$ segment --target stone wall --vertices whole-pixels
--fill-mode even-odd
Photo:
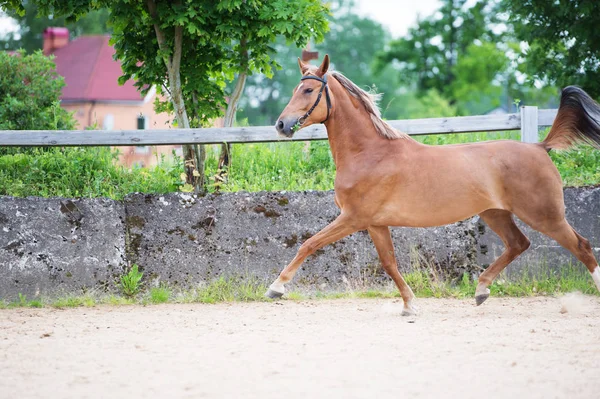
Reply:
[[[119,276],[134,262],[144,271],[145,284],[154,285],[164,282],[176,287],[189,288],[222,276],[237,278],[257,278],[269,283],[293,257],[302,242],[318,231],[338,215],[331,192],[263,192],[214,195],[198,198],[185,194],[153,195],[133,194],[121,202],[103,199],[53,199],[0,197],[0,298],[11,300],[21,293],[29,297],[81,293],[91,290],[116,291]],[[401,271],[408,271],[415,263],[431,266],[451,277],[461,276],[463,272],[476,273],[502,252],[502,242],[476,217],[463,222],[436,228],[394,228],[393,235]],[[366,286],[388,281],[378,263],[376,252],[367,232],[358,232],[317,252],[306,261],[294,281],[295,285],[324,290],[354,285]],[[591,241],[596,253],[600,255],[600,188],[566,188],[567,218],[579,232]],[[558,267],[572,261],[570,255],[553,241],[524,226],[523,230],[532,242],[532,248],[509,267],[513,272],[522,270],[526,266],[534,273],[541,267]]]

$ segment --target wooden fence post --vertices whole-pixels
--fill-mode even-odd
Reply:
[[[538,108],[535,106],[524,106],[520,108],[521,118],[521,141],[529,143],[538,143]]]

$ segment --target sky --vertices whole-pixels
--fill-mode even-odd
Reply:
[[[357,13],[370,17],[385,26],[392,34],[394,38],[405,35],[411,25],[414,25],[418,16],[425,17],[434,13],[441,5],[439,0],[355,0],[357,7]]]

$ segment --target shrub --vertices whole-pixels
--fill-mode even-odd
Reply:
[[[40,50],[28,56],[22,51],[11,53],[1,51],[0,56],[0,130],[39,130],[72,129],[75,123],[71,114],[59,106],[59,100],[62,88],[65,84],[63,78],[57,74],[51,57],[44,56]]]

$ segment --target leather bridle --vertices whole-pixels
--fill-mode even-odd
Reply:
[[[298,120],[296,125],[302,126],[306,120],[311,114],[320,102],[324,90],[327,104],[327,115],[325,119],[321,123],[325,123],[328,119],[330,115],[331,106],[331,102],[328,88],[327,83],[327,75],[324,75],[322,79],[317,76],[312,75],[308,75],[301,78],[301,82],[305,80],[310,79],[316,80],[322,83],[321,87],[319,91],[318,96],[315,102],[311,108],[302,116]]]

